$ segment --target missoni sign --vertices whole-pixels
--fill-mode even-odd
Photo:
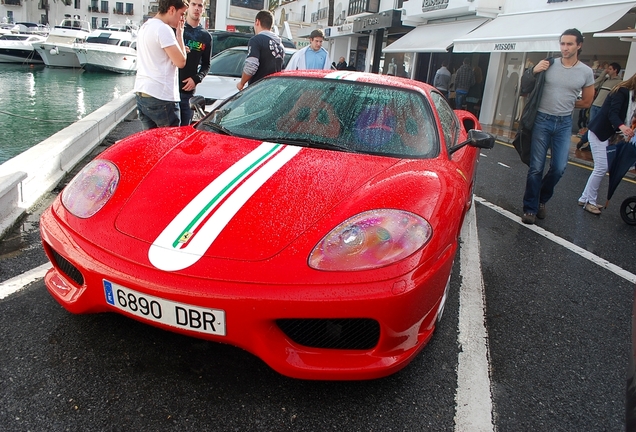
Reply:
[[[494,51],[514,51],[516,46],[516,43],[498,43],[494,44]]]

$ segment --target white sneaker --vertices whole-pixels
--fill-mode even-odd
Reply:
[[[587,211],[591,213],[596,215],[600,215],[601,213],[601,207],[598,206],[590,203],[586,203],[583,208]]]

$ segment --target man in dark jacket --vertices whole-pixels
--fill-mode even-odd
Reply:
[[[594,77],[591,68],[579,61],[578,56],[582,48],[583,36],[577,29],[568,29],[560,36],[560,48],[562,57],[554,60],[553,64],[546,60],[540,61],[533,69],[534,75],[545,71],[545,85],[538,106],[532,129],[532,136],[530,161],[523,201],[522,223],[534,224],[537,218],[542,219],[546,217],[546,204],[552,196],[556,185],[566,169],[572,133],[572,112],[574,108],[587,108],[591,105],[594,95]],[[544,169],[549,148],[551,152],[550,167],[544,177]],[[581,99],[577,99],[580,92],[582,95]]]
[[[279,37],[271,31],[274,18],[272,13],[267,10],[262,10],[257,13],[255,20],[254,28],[256,35],[252,37],[248,43],[248,52],[241,79],[237,86],[239,90],[243,89],[246,83],[252,84],[265,76],[281,71],[284,58],[284,48]]]
[[[203,0],[190,0],[187,12],[186,20],[183,37],[187,55],[186,65],[179,70],[180,94],[180,104],[181,126],[189,125],[192,120],[193,114],[189,104],[189,99],[193,96],[197,84],[200,83],[209,71],[210,67],[211,45],[211,37],[208,31],[204,29],[200,24],[200,19],[204,8],[204,4]]]

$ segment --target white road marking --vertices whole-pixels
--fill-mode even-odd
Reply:
[[[457,384],[455,414],[455,432],[493,432],[492,403],[488,339],[485,320],[484,286],[482,277],[476,221],[475,206],[473,205],[467,215],[461,232],[460,265],[461,281],[459,307],[458,342],[460,346],[457,370]]]
[[[497,164],[506,168],[510,168],[511,167],[501,162],[497,162],[499,163]]]
[[[474,200],[519,224],[529,229],[553,242],[562,246],[582,257],[632,283],[636,283],[636,275],[568,241],[555,235],[552,233],[536,225],[523,224],[520,217],[475,195]]]
[[[12,278],[0,283],[0,300],[18,291],[33,282],[43,278],[47,271],[52,267],[51,263],[47,263]]]

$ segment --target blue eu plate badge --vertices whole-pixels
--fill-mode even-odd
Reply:
[[[104,285],[105,295],[107,303],[112,304],[110,305],[115,305],[115,302],[113,293],[112,284],[108,281],[104,280],[103,283]]]

